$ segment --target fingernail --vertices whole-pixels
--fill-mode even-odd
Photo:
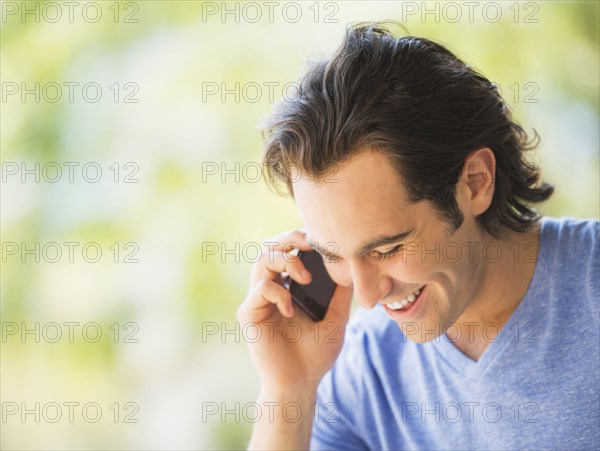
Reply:
[[[307,270],[302,270],[301,273],[302,278],[307,281],[310,280],[311,275],[310,274]]]

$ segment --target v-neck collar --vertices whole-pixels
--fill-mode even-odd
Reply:
[[[551,260],[552,244],[548,242],[548,224],[543,216],[540,221],[540,238],[537,259],[533,275],[525,295],[520,303],[500,331],[497,337],[490,343],[477,362],[458,349],[444,333],[437,339],[431,341],[430,343],[441,358],[456,370],[473,379],[479,379],[483,374],[511,342],[514,336],[512,332],[516,323],[518,328],[518,323],[522,324],[532,320],[536,299],[543,284],[542,280],[545,270],[544,265]]]

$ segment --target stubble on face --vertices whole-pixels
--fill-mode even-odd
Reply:
[[[484,315],[494,317],[493,304],[486,300],[492,298],[494,274],[499,273],[506,279],[505,264],[487,261],[481,251],[485,243],[493,240],[482,232],[470,210],[470,193],[463,181],[457,185],[457,202],[465,219],[457,230],[451,231],[449,224],[441,218],[430,202],[410,203],[399,175],[384,155],[376,151],[366,150],[348,160],[330,177],[328,183],[316,182],[309,177],[299,178],[293,185],[296,202],[310,238],[321,243],[332,243],[341,261],[326,264],[335,283],[354,287],[356,301],[365,308],[372,308],[383,299],[392,301],[406,295],[423,284],[428,286],[428,294],[417,321],[420,327],[430,330],[437,327],[442,334],[444,326]],[[391,235],[411,229],[416,230],[407,246],[418,249],[416,253],[400,253],[386,261],[377,260],[372,253],[361,258],[354,256],[362,244],[380,236]],[[445,250],[458,247],[461,251],[460,258],[447,258]],[[433,339],[432,335],[427,335],[425,340],[420,335],[408,338],[421,342]],[[406,332],[406,325],[398,324]]]

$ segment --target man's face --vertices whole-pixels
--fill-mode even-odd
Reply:
[[[429,341],[444,330],[444,326],[456,321],[476,296],[481,286],[485,265],[480,265],[481,245],[477,248],[468,243],[483,241],[473,215],[468,215],[470,194],[461,178],[457,188],[457,201],[465,217],[462,226],[451,234],[449,225],[438,218],[436,211],[429,202],[409,203],[400,176],[387,159],[378,152],[367,151],[359,154],[342,165],[336,173],[316,182],[304,177],[293,183],[294,195],[305,224],[308,238],[322,254],[335,254],[325,258],[329,273],[338,285],[353,286],[354,296],[360,306],[370,309],[378,303],[391,304],[405,299],[406,306],[401,309],[386,307],[386,311],[399,325],[407,336],[415,341]],[[397,238],[382,244],[367,245],[383,238],[397,236],[405,232],[410,232],[404,239]],[[429,334],[414,333],[415,322],[420,330],[429,330]],[[408,296],[421,288],[415,297]]]

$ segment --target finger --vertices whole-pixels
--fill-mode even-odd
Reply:
[[[275,280],[282,280],[281,273],[286,273],[294,280],[302,284],[308,284],[312,279],[310,274],[299,257],[286,252],[278,251],[272,251],[262,255],[260,259],[253,269],[251,282],[252,286],[260,280],[264,279]]]
[[[304,269],[303,264],[297,264],[298,259],[293,251],[296,249],[305,250],[312,250],[307,240],[306,233],[300,230],[290,230],[281,233],[270,238],[263,242],[261,259],[253,266],[251,280],[251,287],[260,279],[265,278],[274,280],[278,279],[281,273],[286,272],[286,262],[291,267],[297,265],[298,271],[291,275],[293,279],[301,283],[308,283],[310,280],[310,274],[308,274],[308,279],[302,271]]]
[[[266,245],[274,250],[278,250],[284,252],[289,252],[296,248],[303,250],[310,250],[311,246],[308,244],[306,232],[299,230],[289,230],[269,238],[262,245]]]
[[[271,315],[275,307],[283,316],[290,317],[294,315],[290,292],[274,281],[267,279],[261,279],[250,292],[247,298],[238,310],[238,319],[241,322],[248,322],[259,321]]]

